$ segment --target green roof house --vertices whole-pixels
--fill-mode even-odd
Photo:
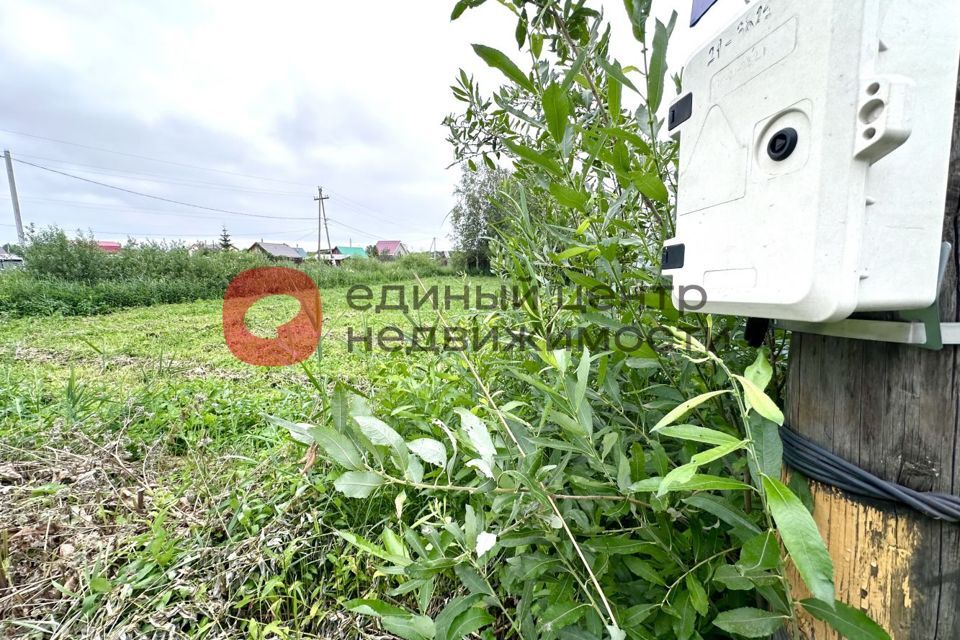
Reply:
[[[336,255],[341,255],[345,258],[359,257],[363,258],[367,257],[365,249],[361,247],[353,247],[335,246],[332,252]]]

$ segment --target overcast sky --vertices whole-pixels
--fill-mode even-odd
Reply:
[[[518,57],[511,16],[494,1],[450,23],[452,0],[286,1],[259,2],[176,0],[144,2],[5,0],[0,7],[0,144],[18,159],[91,180],[178,201],[271,218],[206,211],[121,192],[19,163],[14,163],[24,223],[94,231],[98,239],[214,240],[224,223],[240,247],[262,238],[316,249],[316,185],[325,187],[332,244],[365,246],[379,239],[400,239],[414,249],[427,249],[435,236],[441,249],[451,245],[446,217],[458,175],[441,120],[458,106],[448,88],[461,66],[489,88],[500,79],[473,54],[470,43],[482,42]],[[671,73],[745,4],[743,0],[722,0],[694,30],[687,29],[691,0],[656,0],[655,12],[663,17],[676,8],[680,22],[670,51]],[[620,0],[602,3],[614,26],[614,54],[625,64],[635,63],[639,54]],[[0,244],[17,239],[4,174],[0,175]]]

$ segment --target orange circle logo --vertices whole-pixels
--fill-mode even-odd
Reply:
[[[316,284],[305,272],[283,267],[267,267],[248,270],[237,275],[228,285],[224,299],[222,315],[224,336],[229,349],[239,359],[247,363],[260,366],[284,366],[299,363],[310,357],[318,347],[322,323],[322,307],[320,293]],[[300,310],[296,317],[277,328],[277,338],[261,338],[251,333],[245,323],[245,317],[251,306],[260,300],[273,295],[290,295],[300,302]]]

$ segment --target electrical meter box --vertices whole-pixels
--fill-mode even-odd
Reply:
[[[667,126],[680,141],[676,233],[665,245],[663,273],[673,277],[675,304],[704,312],[811,322],[837,322],[859,311],[904,310],[927,307],[936,300],[944,211],[960,55],[960,0],[766,0],[750,3],[743,14],[694,55],[683,69],[681,98],[670,107]]]

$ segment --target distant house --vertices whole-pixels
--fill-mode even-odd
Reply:
[[[365,249],[356,247],[335,246],[332,250],[325,249],[321,249],[319,253],[319,260],[329,262],[338,267],[343,261],[351,258],[366,257]]]
[[[23,266],[23,259],[19,256],[7,252],[0,248],[0,270],[4,269],[17,268]]]
[[[300,247],[294,247],[294,250],[300,255],[301,259],[302,260],[303,260],[307,259],[308,255],[306,250]]]
[[[121,243],[112,241],[97,241],[97,246],[104,252],[113,254],[120,252],[122,248]]]
[[[352,247],[336,246],[333,250],[334,255],[342,255],[344,259],[356,257],[362,258],[366,258],[367,256],[365,249],[361,247]]]
[[[264,254],[273,260],[291,260],[298,263],[303,262],[304,258],[306,254],[299,251],[295,248],[284,243],[256,242],[246,251]]]
[[[382,260],[391,260],[409,254],[409,251],[400,240],[382,240],[377,242],[375,246],[378,257]]]

